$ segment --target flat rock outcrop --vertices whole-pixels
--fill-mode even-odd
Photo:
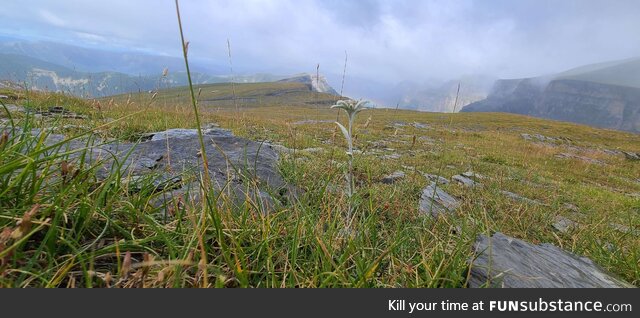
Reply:
[[[73,151],[68,160],[73,164],[94,168],[96,180],[100,182],[108,179],[120,165],[122,182],[128,183],[130,192],[136,192],[142,189],[151,189],[155,192],[165,192],[161,200],[155,202],[155,206],[162,206],[175,196],[185,194],[188,190],[196,194],[194,199],[198,199],[198,176],[202,174],[204,168],[196,129],[171,129],[166,131],[153,133],[144,135],[141,142],[107,141],[91,137],[75,139],[61,145],[64,151]],[[277,167],[278,155],[273,149],[261,143],[235,136],[228,130],[217,128],[203,130],[209,172],[214,190],[226,192],[239,204],[249,202],[263,207],[262,212],[278,204],[279,199],[286,200],[293,189],[284,182]],[[45,144],[52,145],[65,140],[65,135],[48,134]],[[39,129],[34,129],[30,132],[36,136],[44,132]]]
[[[452,213],[460,206],[460,202],[455,198],[443,190],[434,181],[430,185],[423,189],[419,203],[419,212],[430,215],[433,217],[439,217],[441,214]]]
[[[477,238],[474,247],[477,258],[472,262],[468,284],[472,288],[487,286],[494,287],[519,288],[607,288],[632,287],[632,285],[613,276],[605,271],[586,257],[580,257],[565,251],[553,245],[546,243],[535,245],[505,235],[501,233],[495,233],[491,238],[481,235]]]

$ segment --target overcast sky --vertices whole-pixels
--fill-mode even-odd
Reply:
[[[467,74],[489,74],[504,78],[540,75],[594,62],[640,56],[640,0],[571,1],[553,0],[518,1],[504,0],[411,1],[317,0],[228,1],[182,0],[181,7],[186,36],[190,42],[190,56],[210,59],[221,65],[227,65],[226,39],[230,38],[234,66],[240,72],[315,72],[315,64],[320,62],[321,72],[340,75],[343,67],[345,49],[348,53],[347,75],[387,82],[433,78],[448,79]],[[123,0],[93,1],[3,0],[0,15],[0,34],[32,39],[56,41],[85,46],[122,50],[135,49],[169,55],[180,56],[179,36],[173,0]]]

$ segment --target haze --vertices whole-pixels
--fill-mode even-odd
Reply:
[[[549,0],[523,1],[299,1],[288,0],[270,1],[213,1],[193,0],[180,3],[186,36],[190,42],[190,57],[221,65],[227,65],[227,38],[231,42],[234,71],[245,74],[263,72],[280,74],[306,72],[315,72],[316,63],[334,87],[339,87],[346,51],[348,55],[345,92],[349,92],[350,79],[365,79],[385,84],[396,84],[403,81],[423,82],[435,79],[444,80],[479,74],[503,78],[524,77],[556,72],[586,64],[639,56],[640,1],[553,1]],[[172,56],[181,56],[174,1],[128,0],[98,1],[29,1],[5,0],[0,15],[0,34],[20,39],[45,40],[108,50],[134,50]]]

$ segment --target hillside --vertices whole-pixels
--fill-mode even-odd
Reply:
[[[95,73],[108,71],[133,75],[149,76],[161,73],[164,68],[176,70],[185,68],[182,58],[171,57],[135,52],[120,52],[86,48],[78,46],[46,41],[34,41],[4,40],[0,39],[0,53],[25,56],[85,73]],[[203,64],[196,61],[193,70],[200,73],[225,73],[229,68],[225,66]]]
[[[162,67],[152,75],[140,75],[136,76],[118,72],[83,72],[39,59],[22,55],[0,53],[0,80],[8,80],[18,83],[27,83],[31,89],[44,91],[63,92],[82,97],[97,98],[126,93],[155,91],[175,87],[182,87],[188,83],[185,72],[172,70],[163,75]],[[275,82],[273,81],[299,82],[309,85],[312,90],[320,92],[326,92],[337,95],[335,91],[326,81],[323,76],[318,82],[309,74],[302,74],[290,76],[263,74],[241,75],[210,75],[203,73],[193,72],[192,77],[193,83],[198,84],[227,83],[231,81],[242,83]]]
[[[446,114],[384,109],[365,109],[354,121],[354,196],[346,195],[345,176],[347,169],[346,143],[333,121],[346,122],[346,115],[328,107],[335,96],[312,91],[305,83],[200,84],[195,88],[211,178],[209,188],[204,181],[201,156],[188,90],[180,87],[149,93],[119,95],[92,101],[43,92],[15,93],[0,101],[8,104],[14,125],[3,110],[0,123],[8,133],[0,139],[0,209],[11,217],[0,219],[0,226],[17,233],[0,239],[12,256],[0,268],[0,286],[29,287],[41,286],[146,287],[479,287],[485,282],[470,260],[482,261],[484,250],[476,238],[517,239],[519,248],[547,242],[544,252],[557,251],[550,259],[571,261],[583,256],[632,285],[640,286],[638,255],[640,248],[640,162],[631,158],[640,151],[640,135],[511,114],[479,113]],[[511,259],[523,259],[529,269],[546,262],[535,259],[542,246]],[[575,286],[582,279],[559,274],[559,286]],[[504,246],[496,243],[494,253],[505,252]],[[436,200],[437,216],[428,200]],[[346,221],[347,211],[352,211],[353,221]],[[582,278],[601,277],[599,272]]]
[[[558,74],[535,78],[504,80],[496,81],[490,93],[486,99],[468,105],[463,108],[462,112],[508,112],[558,120],[569,121],[598,127],[640,132],[640,72],[640,59],[627,60],[597,64],[577,68]]]

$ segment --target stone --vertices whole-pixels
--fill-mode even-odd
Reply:
[[[0,93],[0,99],[7,99],[10,98],[6,95],[1,95]]]
[[[426,143],[432,144],[436,142],[433,138],[426,136],[422,136],[418,137],[418,140]]]
[[[268,147],[274,151],[280,154],[292,154],[296,151],[294,149],[286,147],[286,146],[278,144],[273,143],[269,143],[265,142],[264,145]]]
[[[481,185],[482,184],[478,183],[471,179],[461,175],[454,175],[452,178],[452,180],[457,182],[467,187],[473,188]]]
[[[400,159],[401,156],[400,155],[396,153],[391,153],[393,154],[388,154],[380,156],[381,159],[390,160],[395,160]]]
[[[625,234],[630,234],[636,236],[640,236],[640,228],[636,229],[633,229],[627,226],[620,224],[614,223],[610,223],[609,226],[614,229]]]
[[[634,161],[640,161],[640,153],[638,153],[630,152],[626,151],[621,152],[624,154],[627,159]]]
[[[398,170],[382,178],[381,182],[384,184],[392,184],[405,178],[405,176],[406,176],[404,172]]]
[[[171,129],[164,132],[153,133],[148,140],[136,143],[121,141],[105,141],[95,137],[75,139],[62,145],[67,150],[88,148],[83,157],[80,151],[70,154],[70,161],[84,157],[84,165],[96,166],[96,178],[98,182],[108,181],[112,171],[118,164],[122,166],[122,174],[130,185],[129,191],[142,191],[140,185],[152,183],[152,192],[172,192],[155,205],[160,207],[171,198],[186,192],[184,181],[185,177],[202,175],[204,168],[200,151],[200,142],[195,129]],[[214,191],[228,191],[238,205],[245,204],[249,198],[255,204],[272,208],[277,205],[278,200],[287,201],[298,191],[283,181],[278,168],[278,154],[271,148],[261,143],[235,136],[227,130],[219,129],[210,129],[204,132],[209,174]],[[45,142],[49,147],[65,140],[66,136],[57,134],[48,134]],[[40,129],[32,129],[31,134],[37,136],[45,131]],[[265,198],[270,193],[279,194],[270,199]]]
[[[453,213],[460,205],[459,201],[447,193],[434,183],[431,183],[430,185],[423,189],[419,203],[419,212],[434,217],[438,217],[442,214]]]
[[[316,153],[320,153],[324,152],[324,148],[318,147],[314,147],[312,148],[308,148],[302,149],[302,152],[311,154]]]
[[[610,155],[616,156],[617,155],[623,154],[623,152],[618,150],[604,149],[602,151],[607,154]]]
[[[378,140],[374,141],[370,141],[369,143],[372,148],[386,148],[388,144],[388,141],[384,140]]]
[[[161,132],[157,132],[146,134],[151,136],[150,141],[160,141],[168,139],[189,139],[198,138],[198,134],[197,129],[187,129],[178,128],[174,129],[170,129]],[[217,128],[207,129],[202,130],[203,137],[208,138],[214,136],[233,136],[229,130]]]
[[[542,142],[548,142],[546,141],[552,142],[558,140],[555,138],[549,137],[539,134],[535,134],[531,135],[526,133],[522,133],[521,136],[526,140],[531,141],[535,139],[536,140]]]
[[[523,202],[534,205],[545,205],[539,201],[527,198],[509,191],[502,190],[501,193],[512,199],[516,201]]]
[[[306,119],[308,120],[303,120],[294,122],[291,124],[296,125],[300,125],[315,124],[332,123],[336,122],[332,120],[318,120]]]
[[[577,228],[578,227],[578,223],[574,222],[574,221],[562,216],[558,215],[559,216],[556,216],[554,220],[553,227],[558,231],[563,233],[567,233]]]
[[[573,212],[580,212],[579,208],[575,205],[570,203],[565,203],[564,205],[563,203],[563,208],[567,210],[569,210]]]
[[[432,128],[428,125],[423,123],[416,122],[414,122],[413,121],[412,126],[418,129],[427,129]]]
[[[430,181],[439,185],[444,185],[449,184],[449,180],[441,176],[435,175],[434,174],[422,173],[424,177],[428,179]]]
[[[485,179],[486,177],[480,174],[476,173],[472,171],[468,171],[461,174],[461,175],[465,177],[474,179],[479,180]]]
[[[605,163],[600,160],[587,157],[573,154],[569,153],[560,153],[555,155],[555,157],[563,159],[577,159],[583,161],[587,163],[600,165],[604,165]]]
[[[5,106],[8,111],[11,112],[23,112],[25,111],[24,107],[13,104],[6,104]],[[4,107],[1,107],[0,105],[0,113],[1,115],[4,111]]]
[[[535,245],[496,232],[491,238],[481,234],[474,243],[475,260],[471,260],[470,273],[468,287],[475,288],[486,286],[509,288],[608,288],[625,287],[630,288],[634,286],[608,273],[586,257],[580,257],[547,243]]]

